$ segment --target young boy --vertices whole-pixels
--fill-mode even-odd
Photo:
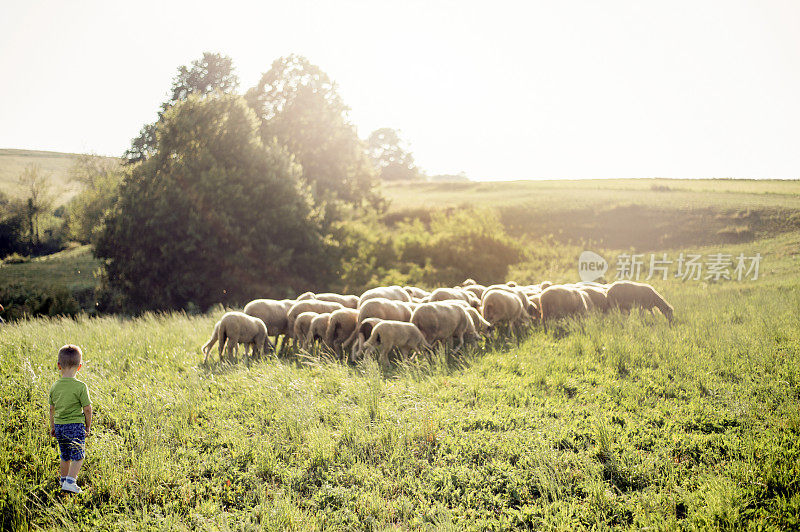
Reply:
[[[83,490],[76,485],[76,478],[84,460],[85,437],[89,434],[92,421],[92,408],[86,384],[76,379],[75,375],[82,366],[82,351],[77,345],[65,345],[58,352],[58,367],[62,377],[52,386],[49,394],[50,408],[50,434],[58,440],[61,458],[60,469],[61,489],[68,492],[79,493]]]

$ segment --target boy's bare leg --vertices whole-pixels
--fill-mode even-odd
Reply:
[[[67,476],[77,479],[77,476],[82,466],[84,459],[79,460],[74,460],[67,463],[69,464],[68,475]]]
[[[60,469],[59,467],[60,477],[64,477],[68,476],[69,469],[71,462],[69,461],[63,461],[63,459],[60,463]]]

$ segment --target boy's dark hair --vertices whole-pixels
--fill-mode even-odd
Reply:
[[[75,367],[81,364],[82,354],[80,347],[70,344],[68,344],[60,348],[58,355],[58,362],[62,368],[70,368]]]

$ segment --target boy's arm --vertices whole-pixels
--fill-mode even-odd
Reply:
[[[85,428],[87,435],[90,431],[92,422],[92,417],[93,413],[91,404],[88,405],[82,408],[85,416]]]
[[[50,406],[49,412],[50,432],[51,437],[55,437],[54,422],[54,415],[55,407],[52,403]]]

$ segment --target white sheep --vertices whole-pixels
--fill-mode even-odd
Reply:
[[[540,296],[541,304],[541,320],[546,332],[547,329],[547,323],[553,320],[576,315],[583,315],[588,311],[587,304],[588,296],[583,292],[577,288],[565,285],[554,285],[545,289]]]
[[[319,341],[325,344],[325,337],[331,313],[321,313],[314,317],[311,322],[306,336],[306,345],[310,347]]]
[[[329,318],[328,325],[325,335],[325,343],[342,359],[342,345],[347,338],[353,333],[357,325],[358,311],[354,309],[346,308],[334,311]]]
[[[284,339],[281,345],[281,352],[287,347],[287,337],[291,337],[291,330],[288,325],[288,312],[295,303],[295,300],[289,300],[257,299],[249,302],[244,308],[243,312],[251,316],[261,319],[267,326],[269,336],[274,336],[277,345],[278,337],[283,335]]]
[[[299,301],[291,307],[287,314],[287,325],[293,337],[294,335],[294,323],[297,317],[304,312],[314,312],[318,313],[333,312],[344,307],[339,303],[327,301],[321,301],[314,299],[305,300]],[[300,340],[305,337],[299,338],[295,336],[294,338]]]
[[[476,308],[480,308],[480,299],[473,293],[460,288],[437,288],[431,293],[429,301],[432,302],[454,300],[460,300],[468,302],[472,306]]]
[[[202,348],[204,355],[204,364],[206,364],[213,344],[219,342],[218,352],[221,361],[223,350],[225,350],[229,359],[234,361],[238,356],[238,344],[245,344],[245,357],[252,345],[252,356],[257,357],[265,350],[273,347],[269,340],[267,333],[267,327],[261,319],[250,316],[241,312],[226,312],[215,325],[211,338]]]
[[[652,313],[652,308],[658,308],[663,315],[667,318],[670,323],[673,319],[673,307],[667,303],[665,299],[649,284],[630,281],[616,281],[609,286],[607,292],[608,305],[612,308],[616,307],[624,311],[629,311],[632,307],[637,306],[649,311]]]
[[[311,326],[313,319],[319,315],[317,312],[307,311],[299,314],[293,321],[293,337],[295,340],[297,346],[302,349],[306,349],[308,346],[307,342],[308,332]]]
[[[402,287],[395,285],[392,286],[372,288],[364,292],[359,299],[359,308],[367,301],[371,299],[380,298],[405,302],[411,302],[411,296]]]
[[[411,321],[422,333],[428,343],[432,345],[436,342],[444,342],[452,338],[459,340],[454,349],[459,349],[464,343],[465,336],[468,340],[479,340],[480,336],[475,329],[473,322],[462,302],[452,301],[445,301],[441,302],[433,302],[421,305],[415,309],[411,317]]]
[[[412,351],[418,351],[424,348],[431,349],[420,330],[413,323],[393,321],[380,321],[374,328],[370,337],[363,346],[365,351],[380,347],[379,360],[382,366],[389,366],[388,354],[393,349],[397,348],[406,359]]]
[[[375,298],[364,301],[359,309],[357,321],[359,324],[367,318],[378,318],[384,320],[409,321],[413,310],[411,303],[383,298]],[[346,347],[350,346],[355,341],[358,329],[356,329],[346,341],[342,344]]]

